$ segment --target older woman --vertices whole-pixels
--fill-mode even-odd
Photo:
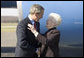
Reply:
[[[41,55],[39,56],[44,57],[58,57],[59,55],[59,43],[60,35],[60,31],[58,31],[56,27],[59,25],[60,25],[61,21],[61,18],[59,14],[55,13],[50,13],[48,18],[46,22],[46,26],[48,29],[48,30],[45,34],[45,36],[42,35],[38,32],[36,30],[33,26],[34,25],[28,24],[29,28],[27,29],[31,30],[31,31],[35,36],[37,40],[38,40],[43,44],[41,48]]]

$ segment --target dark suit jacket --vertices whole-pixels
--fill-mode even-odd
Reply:
[[[37,48],[41,45],[40,44],[35,38],[34,34],[29,30],[28,31],[28,26],[27,26],[29,22],[31,25],[31,22],[28,17],[26,18],[20,22],[19,23],[17,27],[16,33],[17,37],[17,44],[15,54],[16,57],[34,57],[35,56],[36,48]],[[37,30],[39,33],[40,30],[40,26],[39,22],[36,22],[37,28],[38,28]]]
[[[37,39],[43,44],[41,48],[41,57],[59,57],[59,45],[60,33],[56,28],[52,28],[48,30],[45,34],[45,36],[43,36],[40,34],[38,34]]]

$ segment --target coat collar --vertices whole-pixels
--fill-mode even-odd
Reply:
[[[50,31],[56,29],[56,27],[54,27],[50,29],[44,34],[46,34]]]

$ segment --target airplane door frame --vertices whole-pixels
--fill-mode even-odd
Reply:
[[[19,15],[18,18],[19,16],[19,23],[23,18],[22,7],[22,1],[17,1],[17,7]]]

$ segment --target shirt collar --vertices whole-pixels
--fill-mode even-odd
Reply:
[[[32,19],[31,18],[29,14],[28,16],[32,24],[34,24],[34,20]]]

